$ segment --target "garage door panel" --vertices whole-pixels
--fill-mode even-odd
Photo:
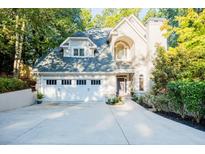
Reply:
[[[57,90],[55,86],[47,86],[43,88],[45,99],[50,100],[56,100],[57,98]]]
[[[78,100],[84,101],[88,100],[88,86],[84,85],[77,85],[77,89],[76,87],[77,93],[77,97],[80,99]]]
[[[86,80],[86,84],[82,85],[76,85],[77,81],[78,80],[72,80],[72,84],[70,85],[66,85],[58,84],[63,82],[57,82],[59,83],[56,85],[45,85],[44,89],[44,93],[47,100],[59,101],[63,101],[67,102],[72,101],[82,101],[86,102],[93,101],[100,101],[104,100],[103,92],[101,84],[97,85],[91,85],[91,80]],[[81,78],[80,80],[82,80]]]

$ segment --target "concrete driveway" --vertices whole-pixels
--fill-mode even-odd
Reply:
[[[3,112],[0,113],[0,144],[205,144],[205,132],[200,131],[162,117],[144,109],[144,108],[135,103],[127,99],[126,104],[119,106],[110,106],[103,103],[87,103],[74,105],[62,104],[47,104],[35,105],[11,111]]]

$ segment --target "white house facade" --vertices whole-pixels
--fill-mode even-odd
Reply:
[[[113,95],[128,96],[132,90],[139,94],[146,93],[151,89],[152,83],[150,78],[153,67],[152,61],[156,51],[156,45],[157,43],[167,48],[167,40],[163,37],[163,33],[160,29],[164,19],[160,18],[151,18],[144,26],[133,14],[129,17],[125,18],[121,21],[112,29],[91,29],[85,32],[78,32],[67,38],[60,46],[60,47],[49,53],[43,57],[36,63],[34,71],[37,76],[37,83],[36,88],[44,94],[46,101],[53,101],[74,102],[85,101],[83,102],[92,101],[103,101],[108,96]]]

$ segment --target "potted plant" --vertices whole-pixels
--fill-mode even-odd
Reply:
[[[41,104],[43,100],[44,96],[41,92],[37,92],[37,101],[36,99],[37,104]]]

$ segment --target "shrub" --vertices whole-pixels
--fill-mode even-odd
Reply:
[[[136,102],[139,100],[139,97],[135,94],[132,95],[132,100]]]
[[[150,107],[158,111],[164,110],[162,111],[168,111],[168,106],[169,100],[167,95],[163,94],[154,95],[150,93],[148,94],[146,94],[142,96],[139,96],[135,95],[132,99],[136,102],[143,106],[148,107],[146,108],[150,108]]]
[[[134,94],[132,97],[132,100],[141,105],[147,108],[148,108],[152,107],[153,109],[152,97],[150,96],[154,96],[149,94],[143,95],[138,95]]]
[[[121,96],[113,96],[115,97],[108,98],[108,101],[107,99],[106,104],[115,105],[115,104],[119,104],[123,103],[122,98]]]
[[[5,78],[1,77],[0,80],[0,93],[3,93],[13,91],[20,90],[28,88],[28,87],[27,83],[19,79],[15,78]]]
[[[153,107],[154,101],[154,95],[150,94],[146,94],[143,96],[141,96],[141,98],[143,102],[144,103],[148,105],[149,107]]]
[[[180,114],[183,115],[187,112],[190,114],[192,114],[197,122],[200,122],[200,120],[205,114],[205,82],[203,81],[195,81],[179,80],[181,81],[170,82],[167,87],[168,87],[169,93],[170,98],[172,98],[172,103],[176,104],[174,105],[180,107]]]
[[[168,94],[171,101],[171,105],[172,105],[176,112],[180,114],[183,119],[185,115],[185,109],[184,104],[185,104],[183,99],[181,91],[181,86],[184,84],[180,81],[175,81],[177,82],[169,82],[167,86],[168,90]]]
[[[43,99],[44,97],[44,96],[41,92],[37,92],[37,99]]]
[[[154,105],[155,110],[160,111],[168,111],[166,112],[170,111],[169,106],[170,99],[169,99],[168,95],[164,94],[159,94],[155,96],[153,96],[152,101],[153,107]]]
[[[135,94],[134,90],[135,91],[132,87],[130,93],[132,98]]]

